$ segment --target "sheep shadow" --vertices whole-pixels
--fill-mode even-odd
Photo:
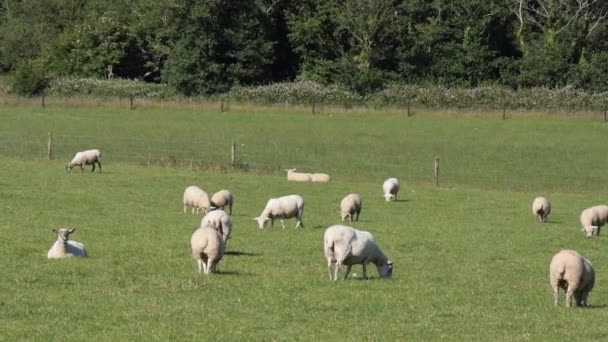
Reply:
[[[223,254],[227,255],[240,256],[259,256],[262,254],[258,253],[255,253],[239,251],[227,251]]]
[[[598,305],[588,305],[590,306],[586,308],[588,309],[603,309],[607,307],[608,305],[606,304],[600,304]]]
[[[230,271],[219,271],[219,270],[214,273],[215,274],[221,276],[253,276],[256,274],[248,272]]]
[[[408,199],[396,199],[391,202],[409,202],[413,200]]]

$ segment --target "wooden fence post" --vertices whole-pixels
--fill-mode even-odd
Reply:
[[[42,108],[45,108],[45,94],[44,90],[41,94],[41,104]]]
[[[502,116],[502,120],[505,120],[506,118],[506,105],[503,105]]]
[[[436,157],[434,161],[433,176],[433,185],[436,187],[440,186],[439,185],[439,157]]]
[[[410,101],[407,101],[407,105],[406,112],[408,119],[411,115],[411,108]]]
[[[52,132],[49,132],[48,135],[47,153],[47,160],[52,160]]]
[[[224,100],[222,97],[220,104],[220,112],[223,113],[224,111]]]
[[[235,166],[236,156],[236,144],[234,141],[231,146],[230,159],[230,164],[233,168]]]
[[[130,102],[130,110],[133,110],[134,108],[133,101],[134,103],[134,96],[132,95],[129,96]]]
[[[608,120],[608,105],[604,107],[604,113],[603,111],[604,117],[604,122],[607,122]]]
[[[316,113],[315,106],[315,102],[313,99],[312,104],[312,114],[314,115]]]

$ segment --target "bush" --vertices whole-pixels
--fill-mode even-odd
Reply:
[[[59,78],[51,81],[47,91],[49,95],[62,96],[66,97],[77,96],[110,97],[128,97],[133,96],[141,98],[153,98],[166,99],[175,97],[176,93],[174,89],[162,84],[147,83],[142,81],[120,79],[106,80],[83,78],[84,79],[64,78]]]
[[[342,90],[335,86],[324,86],[318,83],[311,81],[298,81],[296,82],[275,83],[270,85],[251,87],[235,87],[228,93],[228,97],[238,101],[249,101],[267,103],[306,104],[314,103],[327,104],[349,104],[362,103],[364,98],[354,93]]]
[[[28,62],[19,66],[15,72],[11,88],[11,92],[24,96],[31,96],[40,94],[44,91],[48,84],[48,80],[42,68],[33,62]]]

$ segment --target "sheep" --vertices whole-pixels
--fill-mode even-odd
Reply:
[[[96,167],[96,163],[99,167],[100,174],[102,170],[101,160],[102,152],[97,149],[92,149],[84,151],[77,152],[71,161],[67,164],[65,169],[67,173],[70,173],[72,168],[76,166],[80,166],[82,172],[84,172],[84,165],[92,165],[92,171],[93,173]]]
[[[383,184],[383,195],[385,199],[388,203],[388,201],[396,200],[396,197],[399,190],[399,180],[396,178],[388,178]]]
[[[217,210],[211,211],[204,216],[201,222],[200,227],[208,227],[216,229],[220,233],[222,237],[225,242],[229,239],[232,231],[232,223],[228,214],[222,210]]]
[[[203,190],[196,186],[192,185],[187,187],[184,192],[183,197],[184,213],[186,213],[188,207],[192,207],[192,213],[194,214],[196,208],[196,214],[198,214],[201,209],[205,215],[209,211],[210,205],[208,194]]]
[[[551,211],[551,205],[549,201],[544,197],[538,197],[534,198],[532,205],[532,211],[535,216],[537,222],[548,222],[548,216]]]
[[[282,227],[286,228],[282,219],[286,219],[296,217],[297,221],[295,228],[299,227],[304,228],[304,225],[302,221],[302,217],[304,208],[304,201],[302,197],[298,195],[290,195],[281,197],[269,199],[264,209],[260,215],[253,219],[258,222],[259,229],[264,229],[269,219],[272,227],[276,218],[280,219]]]
[[[357,194],[351,193],[344,197],[340,203],[341,219],[344,223],[348,217],[352,223],[353,219],[353,215],[356,214],[356,221],[359,221],[359,218],[362,207],[362,201],[361,196]]]
[[[581,231],[585,232],[586,237],[590,237],[593,236],[594,232],[599,236],[601,227],[607,223],[608,223],[608,206],[604,205],[600,205],[584,209],[581,213],[580,218],[580,222],[582,227]]]
[[[342,264],[347,265],[347,269],[344,278],[346,280],[351,270],[352,265],[357,264],[362,264],[363,272],[363,277],[367,278],[366,270],[367,264],[370,262],[376,265],[380,278],[390,278],[392,275],[393,266],[377,245],[373,237],[369,232],[363,231],[359,231],[351,227],[342,225],[334,225],[326,229],[324,236],[324,250],[328,265],[328,269],[330,280],[337,281],[339,269]]]
[[[562,250],[552,257],[549,268],[550,272],[549,276],[550,284],[552,289],[554,305],[558,306],[558,293],[560,287],[566,291],[566,300],[565,307],[571,307],[573,295],[577,306],[588,307],[588,296],[594,287],[595,279],[595,271],[590,261],[582,256],[577,252],[573,250]]]
[[[326,183],[330,181],[330,177],[328,174],[322,173],[313,173],[311,176],[311,181],[314,182]]]
[[[56,229],[51,230],[56,234],[56,240],[49,250],[47,254],[48,259],[56,259],[74,257],[87,257],[88,255],[84,245],[81,243],[73,240],[69,240],[69,235],[73,233],[76,229],[64,228]]]
[[[310,182],[312,177],[313,176],[309,173],[305,173],[295,172],[297,170],[294,168],[292,169],[286,169],[287,175],[287,180],[289,181],[304,182]]]
[[[191,240],[192,255],[197,264],[199,273],[203,273],[207,274],[216,272],[217,265],[223,257],[225,249],[225,243],[219,232],[213,228],[209,227],[200,227],[194,231]]]
[[[212,195],[210,205],[210,210],[214,210],[218,208],[224,210],[224,207],[229,206],[229,214],[232,215],[233,197],[233,193],[228,190],[220,190]]]

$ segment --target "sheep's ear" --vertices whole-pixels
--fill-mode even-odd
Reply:
[[[57,233],[57,229],[52,229],[52,232],[56,234]]]
[[[69,233],[71,234],[72,233],[77,229],[73,228],[71,229],[69,229]]]
[[[252,219],[255,221],[256,221],[260,218],[258,217]]]

